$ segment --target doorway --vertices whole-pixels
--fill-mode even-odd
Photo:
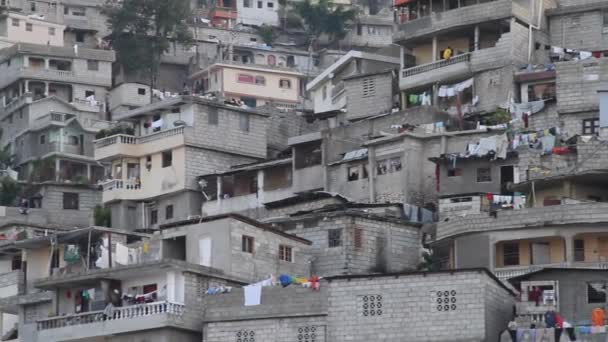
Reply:
[[[502,166],[500,169],[500,179],[501,191],[501,195],[513,195],[513,193],[508,189],[509,184],[513,184],[514,182],[514,166],[510,165],[511,166]]]

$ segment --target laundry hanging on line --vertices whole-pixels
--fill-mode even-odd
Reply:
[[[458,93],[463,91],[473,85],[474,80],[475,79],[471,78],[462,82],[452,85],[449,86],[445,85],[440,87],[438,91],[438,96],[441,97],[450,97],[455,96],[457,92]]]

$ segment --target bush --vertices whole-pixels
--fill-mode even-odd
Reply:
[[[2,177],[0,180],[0,205],[5,206],[11,206],[16,204],[16,201],[19,194],[20,189],[20,185],[15,181],[9,177]]]
[[[99,205],[95,207],[94,212],[94,224],[97,226],[110,227],[111,225],[111,210],[110,208],[106,208]]]

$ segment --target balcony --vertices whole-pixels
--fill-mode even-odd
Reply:
[[[38,340],[47,340],[51,341],[68,340],[101,336],[107,336],[137,331],[162,328],[180,321],[184,313],[184,305],[165,301],[114,308],[112,315],[104,319],[103,310],[71,315],[53,317],[36,321]]]
[[[448,222],[438,222],[436,241],[451,237],[476,232],[486,232],[502,230],[542,227],[561,226],[570,224],[573,225],[584,223],[588,224],[595,223],[608,223],[608,203],[583,203],[579,204],[568,204],[516,210],[500,211],[496,213],[496,217],[492,217],[488,213],[484,213],[476,215],[468,215],[464,217],[452,216]]]
[[[115,179],[102,183],[103,192],[102,195],[102,200],[104,203],[109,202],[115,200],[138,200],[147,197],[147,189],[141,187],[141,184],[137,184],[137,180],[125,180]]]
[[[202,211],[205,215],[213,215],[236,212],[240,212],[263,207],[265,203],[277,201],[293,196],[293,192],[291,188],[285,188],[287,189],[282,189],[267,191],[261,190],[257,193],[227,198],[217,199],[213,201],[209,201],[203,202]]]
[[[185,142],[185,136],[186,132],[189,128],[183,126],[161,131],[147,135],[138,137],[129,135],[120,134],[100,139],[94,141],[95,147],[95,160],[111,160],[122,156],[131,157],[140,157],[151,154],[156,153],[183,145]]]
[[[510,0],[493,0],[491,1],[440,12],[434,10],[430,15],[420,17],[414,20],[404,21],[398,25],[398,30],[394,33],[393,40],[396,42],[406,42],[413,39],[422,38],[447,30],[459,27],[474,25],[486,22],[509,18],[514,16],[525,21],[529,21],[529,14],[527,10]]]
[[[446,60],[442,60],[420,65],[402,70],[400,82],[400,89],[407,89],[423,84],[429,84],[437,82],[444,81],[451,79],[464,77],[472,73],[470,64],[472,53],[465,53]]]
[[[72,105],[73,105],[80,110],[85,111],[92,112],[96,112],[96,113],[105,111],[105,105],[101,102],[93,101],[89,101],[85,99],[80,99],[76,98],[72,101]]]
[[[538,271],[544,268],[558,268],[597,269],[608,270],[608,261],[604,262],[597,261],[599,262],[568,262],[534,265],[521,266],[501,267],[494,269],[493,273],[502,280],[507,280],[507,279],[519,276]]]

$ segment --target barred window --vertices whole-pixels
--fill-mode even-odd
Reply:
[[[279,245],[279,259],[285,261],[289,262],[293,262],[293,252],[292,247],[284,245]]]
[[[338,247],[342,245],[342,229],[330,229],[328,232],[328,247],[332,248],[333,247]]]

